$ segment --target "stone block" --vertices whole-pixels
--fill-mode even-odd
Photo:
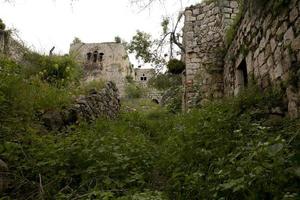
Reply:
[[[259,49],[260,51],[264,50],[265,47],[267,43],[266,39],[263,37],[260,42],[259,45]]]
[[[295,36],[294,35],[293,27],[290,27],[286,32],[284,35],[283,39],[285,40],[283,41],[285,46],[287,46],[291,43]]]
[[[297,18],[299,13],[297,7],[295,7],[290,11],[289,16],[290,23],[293,23],[296,19]]]
[[[300,32],[300,17],[298,17],[295,22],[294,25],[296,35],[298,35]]]
[[[233,9],[231,8],[225,7],[224,9],[223,7],[223,12],[227,13],[231,13],[229,14],[233,13]]]
[[[280,78],[283,74],[283,67],[281,63],[277,63],[275,64],[274,73],[274,78],[276,79]]]
[[[287,22],[283,22],[279,28],[277,30],[276,34],[279,38],[280,37],[287,31],[288,27],[288,26]]]
[[[284,72],[288,72],[291,66],[292,61],[291,60],[291,56],[288,49],[287,49],[284,51],[282,63]]]
[[[274,67],[274,63],[273,58],[271,55],[267,60],[267,64],[269,68],[273,68]]]
[[[276,63],[277,63],[277,62],[282,60],[281,48],[279,47],[277,47],[274,53],[274,59]]]
[[[265,64],[261,66],[259,70],[259,73],[262,78],[264,76],[268,73],[269,69],[269,68],[267,64]]]
[[[194,14],[192,15],[199,15],[200,13],[200,9],[198,8],[194,9],[193,9],[192,13]]]
[[[300,34],[298,37],[294,39],[291,43],[291,47],[293,51],[297,51],[300,50]]]
[[[235,1],[230,1],[230,7],[234,8],[238,8],[239,6],[237,2]]]
[[[274,52],[277,46],[276,40],[273,38],[270,40],[271,49],[273,53]]]
[[[261,52],[258,57],[258,65],[261,66],[265,63],[265,53],[263,52]]]

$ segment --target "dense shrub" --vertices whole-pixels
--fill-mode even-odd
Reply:
[[[128,83],[125,89],[126,97],[130,99],[132,99],[141,98],[145,93],[145,89],[140,86],[137,85],[133,83],[129,83],[129,85]]]
[[[11,186],[2,196],[8,199],[116,199],[123,200],[136,199],[140,200],[195,199],[298,199],[300,183],[300,153],[300,121],[270,116],[270,109],[282,104],[281,92],[276,90],[262,93],[256,89],[248,89],[240,97],[207,104],[200,109],[182,114],[171,114],[161,109],[144,112],[124,111],[117,120],[99,119],[90,124],[82,123],[72,127],[64,132],[50,133],[43,131],[36,116],[40,110],[58,107],[69,102],[68,86],[57,87],[50,83],[41,80],[39,76],[23,77],[22,68],[8,59],[0,59],[0,129],[1,133],[0,158],[9,165]],[[9,137],[13,133],[17,137]]]
[[[176,59],[171,59],[167,64],[167,68],[169,73],[174,74],[180,74],[185,70],[185,66],[184,62],[181,61]]]
[[[81,75],[81,69],[71,57],[67,56],[45,56],[35,53],[28,53],[25,58],[27,65],[24,69],[25,75],[29,76],[36,75],[40,77],[44,81],[56,86],[64,86],[70,83],[74,83],[74,82],[78,81]]]
[[[6,26],[0,17],[0,30],[5,30]]]
[[[170,88],[175,86],[179,86],[182,84],[182,80],[181,75],[177,75],[166,73],[164,74],[158,74],[150,79],[148,83],[149,86],[159,90],[166,90]]]

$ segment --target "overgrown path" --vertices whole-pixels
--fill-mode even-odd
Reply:
[[[43,135],[33,132],[28,132],[16,142],[7,140],[2,147],[1,156],[8,161],[13,179],[12,186],[5,195],[9,199],[138,199],[156,200],[164,199],[297,199],[299,195],[299,121],[280,117],[270,116],[267,109],[277,103],[276,95],[270,94],[264,97],[254,90],[246,95],[223,102],[216,102],[186,114],[168,112],[157,105],[145,100],[136,100],[122,101],[122,112],[117,120],[100,119],[90,124],[84,123],[74,126],[61,133],[51,133]]]

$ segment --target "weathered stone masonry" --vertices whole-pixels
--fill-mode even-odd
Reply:
[[[186,9],[185,14],[184,43],[186,51],[183,57],[186,63],[185,98],[185,105],[189,107],[207,100],[236,95],[244,88],[248,86],[249,81],[255,80],[259,86],[263,89],[284,84],[286,88],[287,110],[291,117],[297,117],[300,110],[300,91],[299,87],[300,71],[300,0],[290,0],[288,4],[274,10],[273,1],[268,1],[266,5],[260,8],[246,7],[233,40],[229,47],[225,47],[224,43],[227,30],[232,24],[234,19],[239,11],[239,6],[237,1],[218,1],[207,3],[203,3]]]
[[[100,117],[112,118],[116,118],[119,114],[120,106],[119,92],[114,83],[108,82],[106,85],[106,87],[99,91],[94,90],[90,91],[88,95],[84,96],[79,96],[72,105],[66,108],[61,111],[60,110],[56,111],[49,111],[43,114],[42,119],[46,127],[50,130],[58,130],[67,126],[77,123],[81,121],[91,121],[96,119]]]
[[[121,96],[125,95],[126,76],[134,76],[134,72],[132,67],[129,61],[128,55],[125,48],[123,44],[119,43],[110,42],[104,43],[80,43],[71,44],[70,49],[70,55],[74,56],[76,61],[83,66],[84,70],[84,81],[102,80],[107,81],[113,81],[116,85],[119,91]]]
[[[264,8],[255,10],[247,9],[238,29],[234,39],[229,49],[225,58],[224,73],[224,94],[227,96],[237,95],[244,87],[247,87],[247,82],[252,79],[256,80],[259,86],[263,89],[270,87],[278,86],[281,82],[287,86],[286,92],[288,112],[291,117],[297,117],[299,112],[300,98],[300,91],[298,87],[290,83],[291,76],[296,75],[300,68],[300,15],[300,0],[291,0],[289,4],[277,10],[278,14],[274,11],[273,4],[274,1],[270,1]]]
[[[206,2],[187,8],[184,14],[185,18],[183,42],[185,47],[185,51],[183,58],[186,64],[185,97],[185,104],[188,108],[193,105],[198,101],[201,103],[212,98],[221,98],[223,95],[223,68],[224,64],[223,59],[225,51],[224,36],[225,30],[229,27],[239,10],[237,1],[217,1],[209,3]]]

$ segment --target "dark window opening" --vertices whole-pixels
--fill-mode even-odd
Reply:
[[[242,87],[240,88],[244,88],[248,86],[248,80],[247,65],[245,59],[241,62],[241,63],[238,68],[238,84]]]
[[[99,61],[102,62],[103,60],[104,53],[100,53],[99,56]]]
[[[140,80],[143,81],[147,81],[147,77],[140,77]]]
[[[97,63],[98,53],[96,50],[93,55],[93,60],[94,64],[96,61]]]
[[[90,61],[92,55],[93,54],[89,52],[88,54],[87,52],[87,60]]]

